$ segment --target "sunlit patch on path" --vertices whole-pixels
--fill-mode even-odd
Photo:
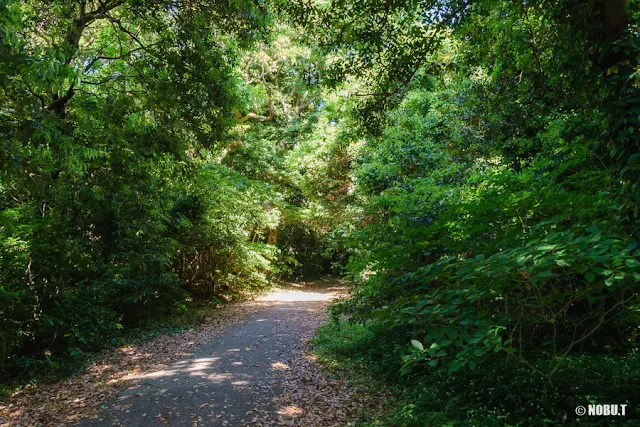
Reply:
[[[257,300],[265,306],[245,321],[232,326],[223,334],[201,343],[191,353],[164,365],[148,370],[135,370],[125,376],[133,384],[101,407],[99,412],[81,421],[78,425],[117,425],[136,426],[159,425],[209,425],[213,426],[252,425],[299,425],[300,420],[308,414],[309,409],[296,403],[292,392],[306,385],[295,386],[293,376],[303,376],[293,370],[307,362],[305,358],[306,342],[325,318],[326,306],[330,300],[339,296],[344,289],[333,284],[308,288],[293,285],[289,288],[277,289]]]
[[[325,292],[304,291],[298,290],[284,290],[278,289],[264,297],[259,299],[265,301],[290,302],[320,301],[329,301],[337,296],[336,289],[340,288],[335,288],[332,290],[330,289]]]
[[[364,404],[345,382],[329,378],[307,351],[307,342],[326,318],[326,308],[330,300],[345,292],[338,282],[314,282],[288,285],[254,301],[222,307],[199,328],[172,335],[164,335],[139,344],[126,346],[104,355],[82,373],[59,383],[29,387],[11,398],[8,405],[0,406],[0,426],[65,425],[96,426],[281,426],[336,426],[346,424]]]

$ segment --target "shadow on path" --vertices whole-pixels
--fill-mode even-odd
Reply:
[[[189,356],[158,370],[141,374],[135,380],[135,385],[120,393],[116,400],[102,406],[101,412],[93,418],[81,421],[78,426],[106,426],[115,425],[138,426],[168,425],[187,426],[283,425],[291,415],[290,408],[278,407],[277,398],[283,391],[284,372],[295,362],[295,356],[318,325],[327,304],[342,288],[330,288],[308,290],[290,289],[276,290],[261,299],[277,303],[256,314],[245,322],[232,327],[223,335],[200,346]]]

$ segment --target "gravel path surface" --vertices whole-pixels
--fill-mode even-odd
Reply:
[[[263,298],[216,309],[199,327],[171,335],[162,335],[150,340],[119,348],[95,357],[94,362],[81,373],[59,382],[32,385],[0,401],[0,427],[53,426],[300,426],[306,427],[349,426],[365,412],[378,413],[389,399],[384,393],[372,393],[338,378],[319,363],[307,349],[307,342],[326,319],[326,308],[332,298],[342,295],[344,291],[339,282],[322,281],[292,285],[286,289],[275,290]]]
[[[300,392],[306,385],[318,391],[327,385],[324,378],[318,378],[318,372],[310,374],[308,365],[314,361],[306,356],[306,342],[324,320],[327,303],[341,290],[336,287],[326,286],[322,288],[295,290],[278,290],[261,299],[266,303],[264,308],[245,321],[231,326],[225,333],[198,346],[187,356],[153,370],[139,373],[133,380],[134,385],[119,393],[116,398],[103,405],[98,413],[78,422],[79,426],[161,426],[165,425],[190,426],[295,425],[341,425],[349,410],[334,407],[333,396],[324,399],[331,407],[328,419],[313,412],[306,404],[318,404],[315,397]],[[345,385],[339,382],[329,391],[341,394],[340,398],[348,398],[349,393],[339,390]]]

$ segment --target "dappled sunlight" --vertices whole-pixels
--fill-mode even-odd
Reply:
[[[153,359],[154,354],[148,351],[141,351],[133,346],[126,346],[118,349],[119,355],[125,356],[133,362],[128,370],[111,373],[108,383],[120,387],[126,384],[129,388],[117,400],[126,403],[136,396],[152,393],[159,396],[171,394],[172,384],[183,384],[187,381],[195,381],[203,385],[209,384],[218,389],[228,387],[244,392],[261,383],[260,379],[248,374],[246,370],[261,365],[244,359],[249,354],[256,353],[260,354],[264,349],[261,343],[244,342],[240,345],[234,342],[215,353],[204,353],[202,357],[194,357],[189,353],[176,353],[181,358],[171,363],[150,365],[142,361]],[[330,288],[303,288],[297,289],[277,289],[261,299],[264,302],[276,303],[278,318],[271,315],[258,315],[247,323],[265,328],[259,337],[265,337],[272,333],[280,334],[289,328],[288,324],[300,322],[308,314],[324,311],[325,303],[338,296],[344,289],[340,287]],[[288,372],[292,372],[292,367],[283,360],[272,360],[264,364],[264,368],[276,375],[284,375]],[[280,408],[278,414],[285,417],[302,417],[306,412],[300,407],[292,405]],[[109,372],[111,364],[93,366],[94,373]],[[185,341],[190,347],[194,342],[191,336]],[[313,361],[316,357],[307,355],[303,357],[308,361]]]
[[[103,363],[105,364],[96,364],[90,367],[87,371],[89,373],[94,376],[98,376],[102,375],[112,369],[112,365],[108,363]]]
[[[158,379],[162,380],[168,377],[173,377],[182,375],[186,375],[191,377],[198,376],[215,381],[222,381],[232,379],[229,374],[210,373],[209,371],[215,368],[214,363],[220,360],[220,357],[209,357],[190,360],[183,360],[176,362],[169,366],[162,369],[142,372],[140,369],[134,369],[130,371],[125,375],[116,377],[110,379],[109,383],[117,383],[125,381],[138,380]],[[242,362],[234,362],[233,365],[242,365]]]
[[[173,370],[159,370],[161,371],[157,371],[142,375],[140,375],[136,378],[148,378],[152,379],[175,375],[179,371]]]
[[[213,357],[211,358],[207,358],[197,359],[188,367],[188,371],[200,371],[206,369],[210,367],[211,363],[219,359],[218,357]]]
[[[282,416],[289,416],[287,417],[299,416],[303,414],[304,410],[301,408],[297,406],[293,405],[289,405],[277,411],[277,415],[278,414]]]
[[[328,301],[335,298],[335,293],[330,293],[310,292],[295,290],[288,290],[276,289],[275,291],[259,299],[265,301],[290,302],[324,301]]]
[[[252,399],[258,394],[268,391],[263,402],[270,407],[269,412],[289,419],[301,420],[307,413],[305,405],[296,406],[282,400],[274,399],[273,393],[279,393],[280,381],[289,381],[287,376],[296,371],[296,365],[282,352],[291,342],[292,336],[309,317],[323,312],[326,306],[325,302],[334,297],[334,293],[321,288],[313,288],[314,292],[279,289],[267,298],[272,302],[269,310],[246,319],[243,328],[229,330],[226,334],[201,339],[190,331],[184,334],[179,342],[181,346],[167,358],[167,341],[159,341],[156,346],[138,347],[134,345],[125,346],[117,350],[117,357],[109,363],[94,364],[88,371],[94,381],[99,375],[103,377],[101,390],[108,387],[117,393],[110,392],[110,405],[106,411],[112,411],[118,419],[129,419],[142,415],[141,402],[150,405],[162,405],[162,410],[156,413],[166,413],[174,405],[181,405],[186,401],[198,403],[194,406],[199,410],[206,405],[216,407],[229,404],[225,399],[230,396],[242,396],[239,400]],[[74,408],[87,407],[92,404],[91,399],[79,399],[77,395],[71,400]],[[221,415],[221,411],[201,415],[212,416]],[[77,421],[76,417],[65,417],[69,423]],[[169,421],[171,417],[165,416],[164,420]]]
[[[214,382],[222,382],[229,381],[233,378],[232,374],[228,373],[211,373],[206,376],[206,379],[211,381]]]
[[[633,424],[640,416],[640,199],[640,0],[470,1],[307,0],[234,2],[197,0],[0,0],[0,106],[0,426],[257,426],[417,425]]]
[[[174,381],[180,378],[191,377],[199,377],[208,382],[215,383],[219,383],[228,382],[235,386],[249,385],[251,376],[244,374],[235,374],[228,372],[218,372],[214,362],[219,361],[219,357],[197,359],[190,361],[181,361],[174,364],[169,367],[150,372],[140,372],[140,370],[134,370],[122,377],[111,379],[115,382],[131,381],[158,380],[161,382],[170,378],[174,378]],[[243,362],[232,362],[231,365],[236,366],[242,366]],[[145,383],[143,382],[136,385],[134,388],[138,388]]]
[[[136,349],[134,347],[130,346],[125,346],[118,348],[116,351],[119,353],[133,355],[136,353]]]
[[[281,362],[276,362],[270,365],[275,370],[280,370],[280,371],[289,369],[289,367],[288,365]]]

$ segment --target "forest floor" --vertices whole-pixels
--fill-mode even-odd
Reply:
[[[274,425],[319,426],[347,425],[357,419],[364,409],[373,410],[383,404],[384,397],[364,393],[323,368],[308,349],[308,341],[326,318],[326,308],[330,300],[345,293],[339,282],[315,282],[278,289],[256,300],[230,305],[216,311],[197,328],[173,335],[163,335],[142,343],[121,348],[102,357],[80,374],[61,382],[29,388],[13,397],[8,404],[0,407],[0,425],[25,426],[41,425],[46,426],[74,425],[87,426],[168,426],[270,426]]]

